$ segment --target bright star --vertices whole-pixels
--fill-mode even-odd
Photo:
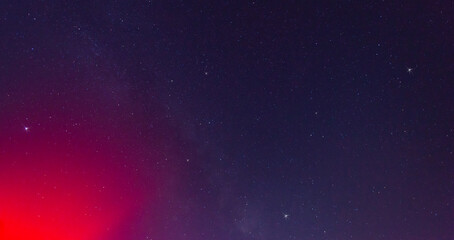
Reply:
[[[288,219],[289,218],[289,214],[285,214],[285,212],[283,215],[284,219]]]
[[[407,71],[408,73],[412,73],[413,69],[414,68],[407,68]]]
[[[29,131],[29,127],[25,126],[24,129],[27,133]]]

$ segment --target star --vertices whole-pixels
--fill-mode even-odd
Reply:
[[[24,125],[24,130],[27,132],[29,132],[29,127],[25,126]]]
[[[288,219],[289,218],[289,214],[284,213],[283,215],[284,219]]]
[[[407,70],[407,71],[409,74],[413,72],[413,68],[408,67]]]

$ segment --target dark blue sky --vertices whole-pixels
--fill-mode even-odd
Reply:
[[[4,1],[0,3],[0,161],[0,177],[24,183],[5,184],[5,189],[22,188],[24,206],[32,204],[37,211],[47,212],[52,202],[36,202],[31,195],[52,181],[29,176],[31,172],[40,176],[55,172],[55,179],[72,179],[61,186],[70,189],[73,183],[90,176],[85,190],[73,190],[89,199],[73,208],[74,212],[100,207],[125,208],[124,213],[98,213],[103,222],[95,234],[87,230],[80,238],[109,240],[144,239],[162,240],[205,239],[221,240],[264,239],[326,239],[449,240],[454,237],[454,62],[454,2],[448,1],[231,1]],[[4,202],[0,202],[0,235],[3,227],[6,238],[16,236],[8,218],[17,214]],[[102,185],[113,191],[99,196],[101,200],[95,204],[90,191]],[[18,215],[40,228],[47,229],[52,221],[37,222],[21,211]],[[56,239],[72,233],[70,229],[54,233]],[[63,209],[49,215],[48,220],[65,214]],[[30,165],[30,170],[22,172],[17,164]],[[3,190],[0,198],[15,195]],[[116,226],[106,220],[115,218]],[[19,175],[8,175],[12,171],[19,171]],[[55,202],[68,201],[61,196]],[[53,152],[63,153],[55,158]]]

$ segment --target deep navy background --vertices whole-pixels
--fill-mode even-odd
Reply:
[[[0,9],[0,111],[14,113],[15,119],[1,118],[5,128],[17,128],[20,132],[24,123],[35,129],[47,121],[41,114],[31,117],[34,108],[49,112],[78,112],[75,118],[63,117],[53,125],[87,121],[98,114],[107,116],[123,129],[114,136],[133,135],[136,143],[126,148],[142,157],[140,161],[125,157],[145,176],[164,175],[158,200],[150,200],[119,230],[118,239],[366,239],[450,240],[454,238],[454,78],[454,1],[152,1],[145,1],[1,1]],[[61,96],[58,104],[32,95],[39,96],[50,93]],[[117,114],[117,106],[132,114]],[[93,105],[90,112],[78,108]]]

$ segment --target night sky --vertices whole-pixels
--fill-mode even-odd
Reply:
[[[1,0],[0,5],[0,240],[11,240],[344,240],[454,240],[454,1],[150,1],[141,0],[119,1],[17,1]]]

